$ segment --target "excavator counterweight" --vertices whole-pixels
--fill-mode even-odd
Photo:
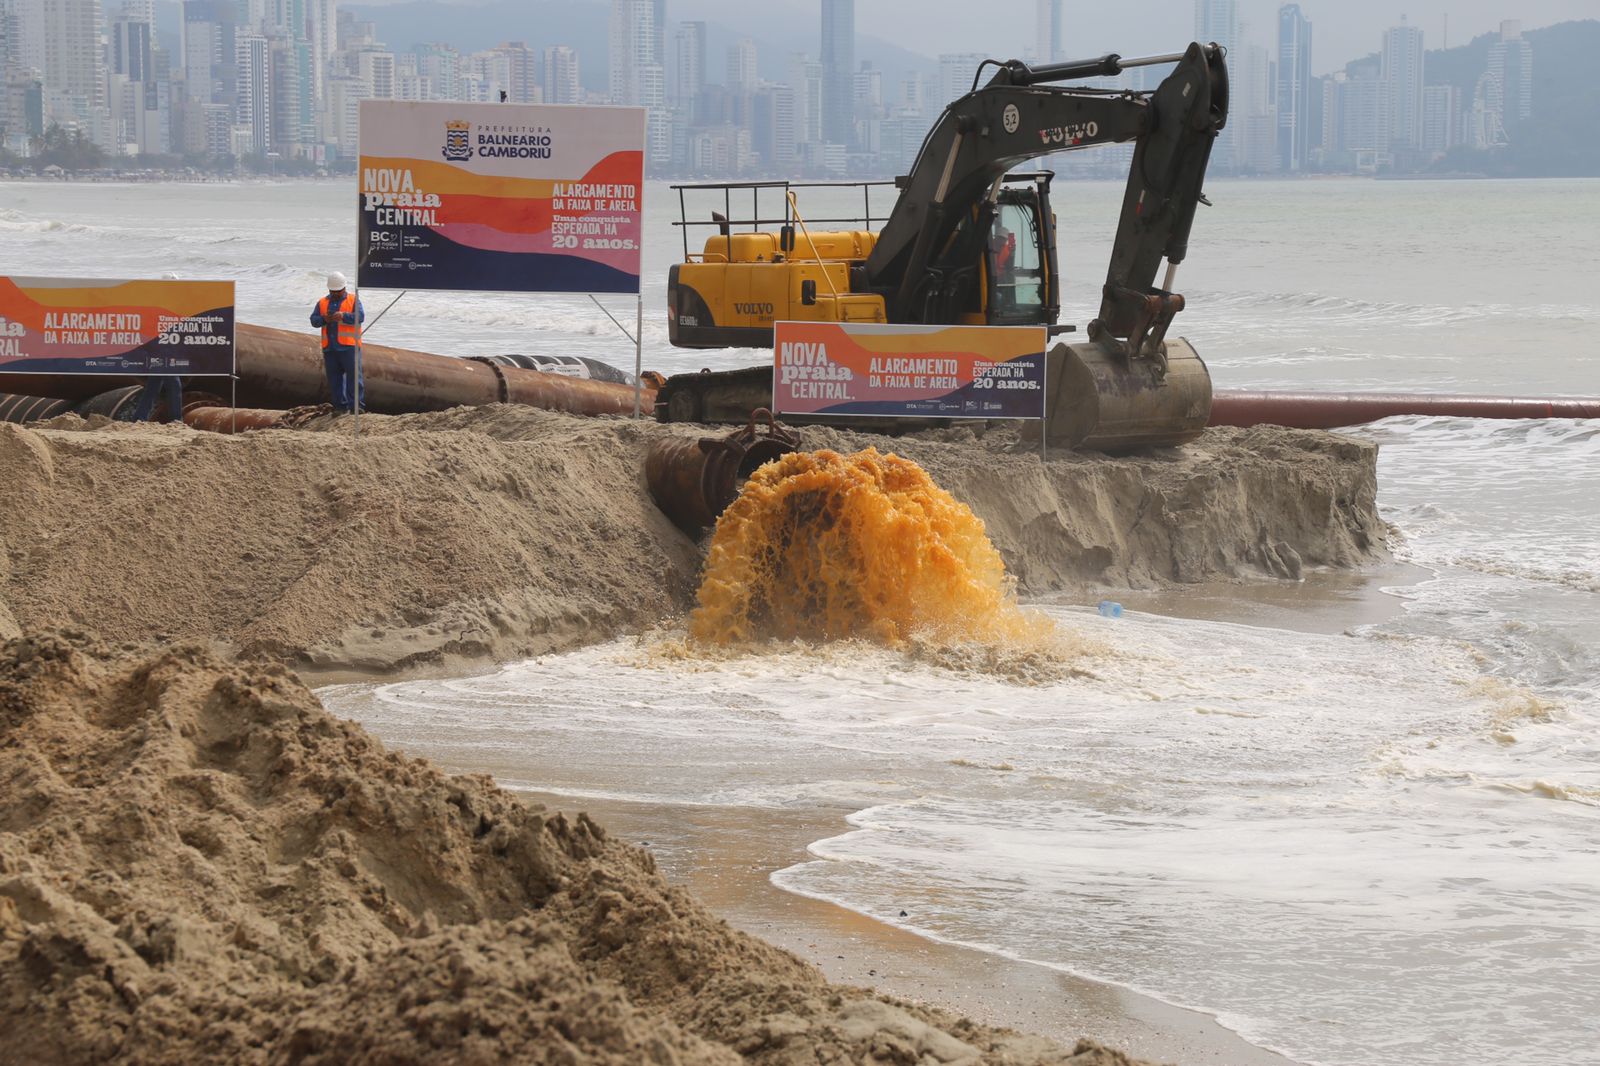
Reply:
[[[673,344],[686,347],[770,347],[776,321],[874,322],[931,324],[1056,326],[1062,306],[1049,172],[1012,170],[1042,156],[1105,144],[1133,143],[1131,165],[1099,309],[1081,342],[1055,345],[1050,351],[1046,435],[1051,443],[1111,451],[1181,443],[1203,431],[1210,409],[1210,377],[1192,345],[1166,335],[1185,300],[1171,289],[1177,265],[1184,259],[1212,145],[1227,120],[1227,77],[1223,49],[1194,42],[1181,54],[1126,60],[1114,55],[1042,67],[985,61],[996,70],[990,80],[948,105],[931,128],[880,230],[873,230],[870,206],[858,229],[811,229],[799,215],[789,182],[715,187],[724,191],[779,186],[786,196],[781,216],[735,221],[719,215],[717,233],[670,271],[669,332]],[[659,392],[657,414],[664,420],[744,419],[751,408],[771,405],[771,365],[738,371],[676,376]],[[1114,90],[1061,83],[1169,63],[1174,67],[1153,91]]]

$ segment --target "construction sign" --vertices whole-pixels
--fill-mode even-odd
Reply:
[[[630,107],[447,103],[365,100],[360,103],[358,286],[398,289],[602,293],[638,293],[640,288],[645,109]]]
[[[234,282],[226,281],[61,279],[0,276],[0,373],[89,374],[156,376],[231,376],[234,368]]]
[[[1045,412],[1045,355],[1048,331],[1042,326],[999,327],[799,322],[780,322],[775,325],[774,412],[781,415],[822,414],[842,416],[1009,419],[1043,419]]]

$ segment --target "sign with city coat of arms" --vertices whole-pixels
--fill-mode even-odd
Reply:
[[[645,109],[629,107],[450,103],[366,100],[360,106],[358,286],[387,288],[535,292],[637,293],[640,285]]]

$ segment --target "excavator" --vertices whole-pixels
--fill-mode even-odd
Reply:
[[[771,345],[774,321],[1046,326],[1053,337],[1077,331],[1074,325],[1057,325],[1061,304],[1050,174],[1044,171],[1011,171],[1044,155],[1105,144],[1133,142],[1134,152],[1097,318],[1087,324],[1086,341],[1054,343],[1047,352],[1047,443],[1112,452],[1184,443],[1206,427],[1211,401],[1210,377],[1199,355],[1185,340],[1166,336],[1184,297],[1172,291],[1176,268],[1184,258],[1214,140],[1227,120],[1228,85],[1224,49],[1194,42],[1181,53],[1130,59],[1115,55],[1032,67],[1020,61],[985,60],[974,77],[974,89],[948,105],[928,133],[909,172],[894,181],[899,192],[881,230],[810,231],[789,192],[783,219],[753,220],[751,232],[734,232],[726,215],[695,256],[673,266],[668,280],[670,342],[681,348],[758,347]],[[744,422],[753,408],[770,406],[772,365],[670,377],[656,398],[660,421]],[[1118,75],[1125,69],[1175,64],[1153,92],[1109,89],[1063,83]],[[996,69],[987,84],[977,85],[988,66]],[[754,224],[782,222],[775,233]]]

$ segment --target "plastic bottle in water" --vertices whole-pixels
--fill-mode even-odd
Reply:
[[[1122,617],[1123,611],[1122,605],[1118,602],[1107,600],[1101,600],[1098,605],[1098,612],[1101,616],[1111,618],[1118,618]]]

